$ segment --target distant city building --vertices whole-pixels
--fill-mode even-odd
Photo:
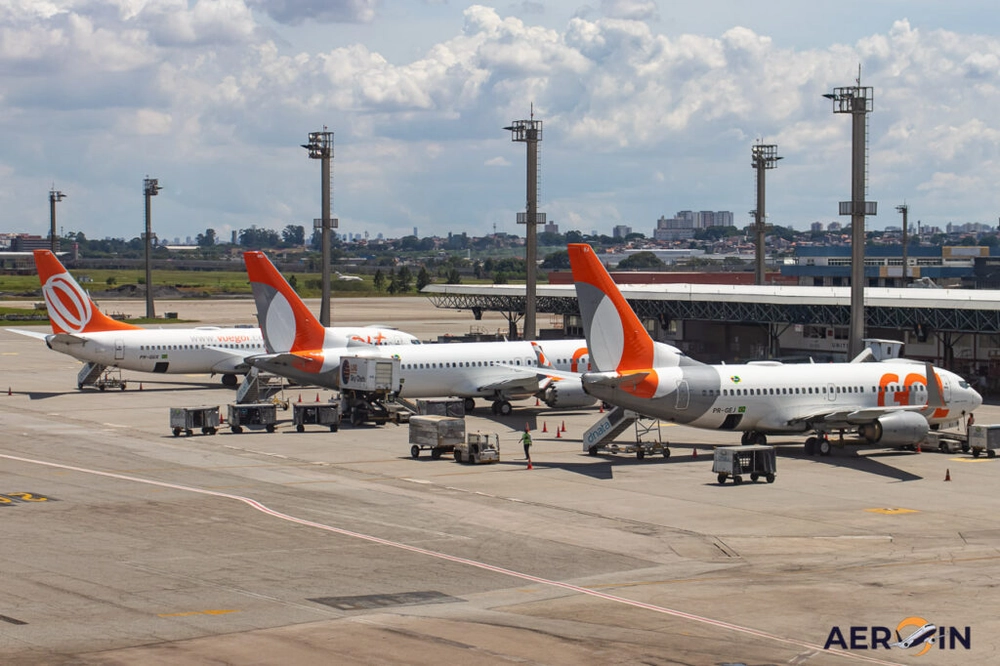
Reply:
[[[418,227],[414,225],[412,235],[419,238],[418,231]]]
[[[696,212],[687,210],[677,212],[673,218],[659,217],[653,235],[654,240],[672,241],[681,240],[688,240],[694,237],[695,230],[720,226],[733,226],[734,217],[732,211],[702,211]]]
[[[810,231],[814,233],[822,233],[824,229],[823,228],[823,223],[819,221],[814,221],[810,226]]]
[[[49,238],[35,235],[19,234],[11,239],[10,246],[10,250],[16,252],[25,252],[32,251],[36,249],[50,249],[51,245]],[[56,251],[59,251],[58,240],[57,238]]]
[[[549,222],[545,224],[543,231],[546,233],[559,234],[559,225],[554,222]]]
[[[613,229],[613,238],[620,239],[625,239],[628,235],[632,233],[632,227],[625,225],[616,225]]]
[[[832,221],[827,227],[828,232],[838,232],[842,231],[843,227],[842,223],[838,221]]]

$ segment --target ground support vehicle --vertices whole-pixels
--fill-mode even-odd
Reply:
[[[500,459],[499,433],[474,433],[468,433],[465,441],[455,445],[454,450],[454,458],[456,462],[467,462],[477,464],[498,463]]]
[[[124,391],[127,386],[127,381],[122,378],[120,369],[116,368],[109,368],[92,384],[101,391],[109,389],[118,389]]]
[[[768,483],[774,483],[776,471],[776,455],[774,446],[762,445],[746,445],[744,446],[720,447],[715,448],[712,472],[717,474],[717,480],[720,485],[725,484],[727,478],[731,477],[736,485],[742,484],[744,475],[749,475],[751,481],[756,482],[762,475]]]
[[[463,398],[422,398],[416,400],[416,414],[421,415],[438,415],[459,418],[464,418],[465,414],[465,402]]]
[[[276,414],[277,406],[272,402],[265,403],[245,404],[228,404],[228,419],[232,433],[241,433],[244,427],[258,427],[262,426],[270,433],[275,432],[277,419]]]
[[[409,440],[411,457],[418,458],[422,450],[430,450],[432,459],[439,459],[443,453],[450,452],[465,441],[465,419],[436,415],[415,415],[409,419]]]
[[[990,458],[996,457],[996,451],[1000,446],[1000,424],[989,424],[985,425],[974,425],[969,428],[969,445],[973,457],[978,457],[983,454]]]
[[[393,400],[401,388],[400,369],[400,362],[398,358],[371,358],[358,356],[343,358],[341,362],[340,389],[341,400],[340,405],[341,413],[344,418],[349,418],[352,425],[358,426],[370,421],[380,425],[390,421],[398,423],[407,420],[399,414],[406,410]]]
[[[658,420],[646,418],[636,412],[619,407],[614,407],[585,432],[582,440],[583,450],[594,457],[600,453],[635,453],[636,457],[641,460],[648,454],[659,453],[668,458],[671,453],[667,443],[663,442]],[[613,440],[630,427],[634,427],[635,441],[618,443]]]
[[[306,425],[313,425],[328,426],[331,432],[336,432],[339,427],[341,416],[339,403],[327,403],[316,402],[312,403],[292,403],[292,422],[298,432],[303,432]]]
[[[960,450],[964,452],[968,452],[970,448],[968,435],[964,433],[948,430],[950,431],[929,431],[926,436],[924,441],[921,445],[922,449],[934,450],[935,449],[943,453],[954,453]]]
[[[170,408],[169,422],[174,437],[178,436],[183,432],[188,436],[192,435],[194,430],[200,429],[202,434],[215,435],[220,424],[219,406],[201,406],[198,407]]]

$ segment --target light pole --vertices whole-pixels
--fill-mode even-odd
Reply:
[[[57,250],[56,219],[56,203],[62,201],[66,196],[63,192],[53,189],[49,192],[50,212],[50,249],[54,254]]]
[[[322,271],[321,275],[322,295],[320,322],[325,327],[330,327],[330,229],[338,227],[338,220],[330,217],[331,205],[331,161],[333,157],[333,134],[324,126],[323,131],[310,132],[308,136],[308,143],[301,146],[308,150],[310,159],[321,159],[321,218],[314,220],[314,228],[321,229],[322,261]]]
[[[151,223],[151,197],[156,196],[162,187],[158,185],[158,179],[152,179],[147,176],[143,182],[143,189],[145,200],[145,232],[144,236],[145,260],[146,302],[146,318],[151,319],[155,318],[151,273],[151,240],[152,236]]]
[[[904,203],[896,206],[896,210],[902,214],[902,251],[903,273],[902,286],[907,286],[909,279],[908,256],[908,205]]]
[[[545,224],[545,214],[537,212],[538,184],[538,144],[542,139],[542,121],[533,119],[533,108],[530,119],[514,121],[511,126],[503,128],[512,132],[512,142],[522,142],[527,144],[527,192],[526,213],[517,213],[517,224],[526,224],[526,256],[525,261],[526,273],[525,315],[522,338],[526,340],[533,340],[536,336],[537,224]]]
[[[755,218],[756,241],[755,258],[755,285],[761,285],[765,284],[765,231],[766,223],[765,200],[765,170],[776,168],[776,162],[783,158],[776,155],[776,145],[770,145],[758,143],[752,147],[752,166],[755,170],[757,183],[757,206],[754,212]]]
[[[823,95],[832,100],[834,113],[847,113],[852,115],[852,182],[851,201],[841,201],[839,205],[839,215],[850,215],[852,223],[851,317],[848,356],[853,359],[862,351],[865,326],[864,294],[865,266],[865,216],[877,214],[877,202],[866,202],[866,161],[867,115],[873,109],[873,88],[860,86],[860,71],[855,86],[835,88],[832,94]]]

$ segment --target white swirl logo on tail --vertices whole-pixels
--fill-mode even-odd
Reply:
[[[50,277],[42,288],[51,322],[58,328],[68,332],[77,333],[83,332],[89,323],[93,314],[91,302],[88,296],[82,291],[69,274],[64,272]]]

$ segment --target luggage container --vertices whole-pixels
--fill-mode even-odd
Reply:
[[[430,449],[432,459],[439,459],[444,452],[452,452],[455,446],[465,442],[465,419],[435,415],[420,415],[409,418],[409,441],[411,445],[410,452],[413,458],[419,457],[420,451]]]
[[[465,414],[464,398],[425,398],[416,400],[417,415],[436,415],[463,418]]]
[[[340,408],[338,403],[293,403],[292,422],[298,432],[303,432],[306,425],[313,425],[328,426],[331,432],[337,432],[340,422]]]
[[[277,419],[276,412],[277,406],[273,403],[263,403],[241,404],[228,404],[228,416],[231,432],[236,433],[241,433],[244,427],[255,427],[262,426],[269,432],[275,432]]]
[[[987,424],[985,425],[973,425],[969,430],[969,445],[973,457],[978,457],[983,454],[990,458],[997,456],[996,451],[1000,446],[1000,424]]]
[[[220,423],[219,406],[202,406],[200,407],[170,408],[170,425],[174,437],[178,436],[183,432],[188,436],[192,435],[194,430],[200,429],[202,434],[215,435]]]
[[[774,447],[765,445],[747,445],[745,446],[719,447],[715,449],[712,472],[717,474],[717,480],[720,485],[725,484],[727,478],[731,476],[735,485],[742,484],[744,475],[749,475],[751,481],[756,482],[762,475],[768,483],[774,483],[776,471],[776,456]]]

